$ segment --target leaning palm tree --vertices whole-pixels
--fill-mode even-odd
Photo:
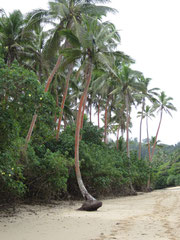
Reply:
[[[155,139],[152,150],[151,160],[151,162],[154,154],[154,153],[157,141],[157,139],[160,128],[162,120],[163,112],[165,112],[169,114],[171,116],[172,116],[170,111],[173,110],[171,111],[176,111],[176,110],[175,106],[171,103],[171,99],[172,100],[174,99],[171,97],[167,97],[167,96],[163,90],[158,97],[158,100],[156,104],[156,108],[158,109],[158,112],[160,112],[160,118],[159,123],[156,134]]]
[[[79,149],[80,135],[81,119],[83,112],[83,106],[86,102],[86,97],[88,93],[89,86],[91,81],[94,64],[98,62],[103,65],[111,71],[111,66],[109,56],[113,49],[108,43],[112,38],[112,33],[106,25],[101,23],[96,19],[84,17],[83,25],[81,25],[76,22],[76,34],[82,46],[81,50],[83,58],[83,63],[85,75],[85,83],[84,90],[80,99],[79,106],[76,123],[75,144],[75,167],[77,179],[78,184],[81,192],[85,200],[89,200],[90,204],[88,209],[92,209],[92,210],[96,209],[102,205],[102,203],[96,201],[94,197],[89,194],[83,183],[79,166]],[[107,37],[101,37],[105,35]]]

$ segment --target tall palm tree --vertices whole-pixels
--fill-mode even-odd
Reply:
[[[143,84],[142,84],[138,81],[138,77],[142,74],[140,72],[133,70],[126,64],[123,64],[121,70],[117,69],[117,79],[118,83],[119,83],[117,87],[112,93],[119,92],[124,100],[126,108],[126,136],[127,154],[128,158],[130,157],[129,144],[129,131],[130,117],[130,113],[131,103],[132,105],[135,101],[135,94],[136,94],[143,90]]]
[[[97,20],[88,18],[84,18],[83,26],[76,23],[76,34],[82,46],[83,64],[85,67],[85,77],[86,81],[83,93],[80,99],[79,107],[77,115],[76,125],[75,142],[75,166],[77,179],[80,190],[84,198],[87,200],[94,202],[95,198],[90,195],[84,185],[82,180],[81,173],[79,167],[79,148],[80,134],[81,118],[83,110],[83,105],[85,102],[88,91],[89,85],[91,81],[93,68],[95,63],[98,62],[105,66],[109,69],[111,69],[111,65],[109,59],[108,61],[110,51],[112,51],[111,46],[107,44],[112,39],[112,34],[106,26],[102,24]],[[101,36],[105,34],[104,26],[106,30],[106,37],[104,38]]]
[[[171,116],[172,116],[170,111],[176,111],[176,110],[175,106],[171,103],[171,99],[172,100],[174,99],[171,97],[167,97],[167,96],[163,90],[158,97],[158,102],[156,103],[156,107],[160,113],[160,117],[159,124],[157,130],[155,139],[152,150],[151,160],[151,162],[154,154],[154,153],[157,141],[157,139],[160,128],[162,120],[163,112],[165,112],[169,114]]]
[[[154,113],[155,111],[155,110],[154,106],[150,107],[149,105],[146,105],[144,108],[143,112],[138,112],[138,117],[141,117],[142,119],[146,118],[146,125],[147,141],[148,151],[149,159],[150,163],[151,161],[151,150],[150,145],[149,132],[148,123],[148,119],[151,119],[151,117],[155,117]]]
[[[143,117],[144,110],[146,113],[145,109],[146,99],[147,99],[151,102],[153,103],[156,99],[154,98],[158,95],[157,90],[158,92],[159,88],[156,88],[148,89],[149,84],[151,80],[150,78],[144,78],[144,76],[141,76],[139,79],[139,80],[144,86],[143,91],[139,93],[140,101],[142,105],[141,116],[140,122],[139,143],[139,151],[138,155],[139,161],[141,158],[141,144],[142,138],[141,140],[142,132],[142,123],[144,116]]]

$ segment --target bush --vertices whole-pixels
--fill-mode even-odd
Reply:
[[[26,167],[25,175],[26,181],[25,181],[28,188],[28,197],[30,197],[48,200],[53,198],[57,198],[67,192],[67,182],[69,175],[69,169],[72,165],[72,161],[66,159],[66,157],[62,155],[59,151],[55,152],[54,153],[47,149],[47,150],[43,158],[39,158],[38,160],[33,162],[32,164],[28,164]]]
[[[19,198],[23,197],[27,189],[25,184],[24,183],[24,178],[23,173],[24,167],[21,161],[22,158],[21,151],[23,144],[23,140],[19,138],[13,142],[12,141],[12,145],[4,152],[1,152],[0,159],[0,185],[1,183],[0,195],[3,196],[1,200],[10,201]]]

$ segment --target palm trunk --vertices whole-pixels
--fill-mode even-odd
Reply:
[[[130,121],[129,116],[129,102],[127,94],[126,96],[126,113],[127,111],[126,116],[126,143],[127,153],[128,159],[130,157],[129,144],[129,119]]]
[[[98,104],[98,128],[100,128],[100,101]]]
[[[143,98],[143,100],[142,111],[140,123],[140,128],[139,143],[139,150],[138,159],[141,160],[141,148],[142,142],[141,144],[142,140],[141,137],[142,139],[142,127],[143,115],[144,107],[145,103]]]
[[[108,119],[107,117],[108,113],[108,109],[109,101],[109,95],[106,103],[105,112],[105,120],[104,133],[104,141],[107,145],[107,129],[108,121],[107,123]]]
[[[60,114],[58,122],[57,132],[56,136],[56,140],[58,140],[60,131],[61,124],[63,113],[65,102],[67,95],[69,83],[70,77],[72,73],[73,69],[73,64],[70,64],[68,68],[68,73],[66,79],[66,84],[64,92],[62,101],[61,106]]]
[[[58,59],[55,66],[52,71],[47,81],[45,88],[45,92],[47,92],[49,88],[51,82],[53,78],[59,67],[61,63],[62,57],[62,56],[61,54],[58,58]]]
[[[90,122],[92,122],[92,104],[90,99],[90,107],[89,105],[90,111],[89,109],[90,113]]]
[[[27,147],[31,137],[34,126],[37,118],[37,116],[36,111],[33,116],[33,119],[32,119],[30,127],[27,135],[25,143],[25,147],[24,148],[26,152],[27,148]]]
[[[85,97],[86,97],[91,79],[92,69],[92,61],[90,58],[90,61],[87,67],[88,68],[87,75],[86,85],[83,93],[80,100],[78,113],[77,114],[76,130],[75,137],[75,168],[77,181],[82,195],[85,200],[93,201],[97,200],[89,194],[82,180],[79,164],[79,151],[80,133],[81,120],[82,112],[82,108],[85,101]]]
[[[154,153],[156,145],[158,135],[159,131],[161,125],[162,119],[163,110],[161,108],[161,112],[159,124],[156,135],[154,144],[153,145],[152,153],[151,158],[151,162],[154,154]]]
[[[58,91],[56,88],[56,107],[60,106],[59,105]],[[56,111],[55,113],[54,121],[55,123],[55,129],[56,131],[56,126],[57,118]]]
[[[81,120],[81,124],[80,129],[84,128],[83,127],[84,118],[84,114],[86,106],[87,98],[87,94],[84,99],[83,108],[82,109]]]
[[[45,91],[46,93],[49,89],[50,83],[51,83],[53,78],[59,67],[61,63],[62,57],[62,56],[61,54],[58,58],[56,63],[48,79],[46,84],[44,92]],[[67,39],[64,44],[65,49],[68,45]],[[67,28],[70,23],[69,21],[67,24]],[[33,128],[35,127],[33,126],[31,133],[32,135]],[[34,125],[35,125],[36,120],[35,119]],[[37,120],[37,117],[36,118]],[[31,139],[31,136],[30,137]]]
[[[119,124],[117,131],[117,140],[116,147],[118,151],[119,148],[119,136],[120,126]]]
[[[64,122],[64,131],[66,129],[67,125],[66,113],[65,115],[64,113],[64,120],[63,118]]]
[[[151,161],[151,155],[150,146],[149,137],[148,124],[148,117],[146,117],[146,124],[147,136],[148,150],[149,157],[149,161]]]
[[[129,123],[130,119],[129,112],[129,100],[127,94],[126,96],[126,112],[127,110],[126,119],[126,135],[127,133],[126,139],[127,153],[128,161],[129,169],[130,169],[130,155],[129,142]],[[134,195],[136,195],[137,194],[133,186],[131,178],[131,170],[130,170],[129,171],[130,177],[130,181],[129,185],[131,190]]]
[[[53,77],[60,65],[62,57],[62,56],[61,54],[58,58],[58,59],[54,68],[48,79],[46,86],[44,91],[47,92],[49,88],[49,86],[53,78]],[[37,113],[35,118],[35,116],[33,116],[32,123],[31,123],[26,139],[29,139],[27,140],[29,141],[26,140],[26,144],[25,147],[27,150],[27,146],[26,146],[30,140],[35,124],[37,117]],[[33,126],[32,124],[33,122]]]

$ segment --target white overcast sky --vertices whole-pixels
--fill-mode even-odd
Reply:
[[[120,49],[137,61],[133,68],[142,72],[145,77],[152,78],[151,85],[150,87],[158,87],[165,92],[169,96],[174,98],[173,103],[176,107],[178,111],[173,113],[173,119],[168,115],[164,114],[162,123],[158,139],[162,142],[168,144],[175,144],[180,141],[180,0],[112,0],[109,6],[117,9],[119,13],[112,15],[108,15],[108,19],[115,24],[121,35],[121,44]],[[11,12],[15,9],[19,9],[24,13],[37,8],[47,8],[48,0],[0,0],[0,8],[3,8],[7,13]],[[150,121],[150,135],[155,136],[158,125],[159,116],[157,116],[157,120]],[[132,133],[132,137],[138,137],[139,133],[139,119],[133,121],[134,123]],[[145,129],[144,130],[143,138],[146,138]]]

